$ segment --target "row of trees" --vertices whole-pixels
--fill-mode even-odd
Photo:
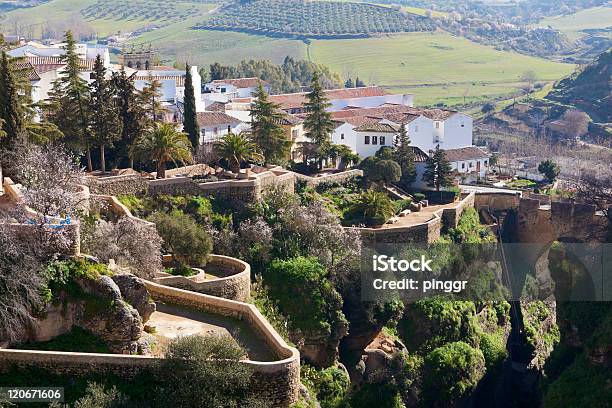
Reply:
[[[19,60],[9,58],[4,52],[0,61],[0,119],[3,137],[0,142],[6,147],[22,142],[46,143],[60,141],[77,154],[86,154],[88,171],[92,171],[94,167],[91,151],[95,148],[99,149],[99,167],[104,173],[108,159],[114,168],[123,163],[133,167],[135,158],[154,161],[157,165],[158,175],[163,177],[167,162],[175,161],[188,162],[192,160],[192,153],[199,143],[199,128],[195,107],[195,99],[190,67],[186,66],[184,121],[185,134],[176,131],[174,126],[161,124],[166,113],[161,101],[160,82],[153,78],[140,92],[135,88],[134,76],[128,76],[124,70],[109,74],[101,57],[97,56],[94,64],[91,84],[80,76],[82,61],[76,52],[76,41],[69,30],[66,34],[65,54],[61,57],[66,66],[54,83],[48,99],[37,106],[32,103],[30,84]]]

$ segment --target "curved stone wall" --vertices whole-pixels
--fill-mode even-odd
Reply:
[[[210,255],[210,258],[205,269],[210,269],[219,270],[224,276],[213,279],[205,280],[203,272],[197,275],[188,277],[182,276],[177,276],[165,273],[161,273],[154,281],[160,284],[232,300],[247,301],[250,296],[251,274],[250,265],[247,263],[235,258],[218,255]]]

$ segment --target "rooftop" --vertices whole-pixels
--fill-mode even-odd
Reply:
[[[223,112],[213,111],[207,111],[203,112],[200,112],[197,114],[198,118],[198,122],[200,126],[210,126],[226,124],[237,123],[241,122],[236,118],[230,116]]]
[[[387,94],[383,88],[376,86],[369,86],[371,87],[349,88],[326,90],[324,92],[326,96],[329,100],[345,99],[362,98],[366,97],[383,96]],[[271,95],[269,98],[271,101],[280,105],[281,109],[288,109],[301,108],[306,100],[307,91],[298,93],[275,95]]]
[[[214,80],[210,82],[213,84],[230,84],[238,88],[253,88],[258,87],[260,83],[264,86],[271,86],[267,82],[255,77],[251,77],[247,78],[225,79]]]
[[[473,146],[463,148],[444,150],[445,154],[448,161],[453,162],[469,160],[480,159],[485,159],[489,157],[489,154],[479,147]]]

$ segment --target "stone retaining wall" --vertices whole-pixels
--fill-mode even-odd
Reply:
[[[159,284],[187,290],[232,300],[243,301],[247,301],[250,297],[250,291],[251,279],[250,274],[251,270],[249,264],[238,259],[219,255],[210,255],[210,258],[205,269],[220,269],[225,276],[214,279],[206,280],[199,280],[203,278],[198,275],[189,277],[181,276],[177,276],[165,273],[160,274],[154,281]]]
[[[463,195],[461,199],[457,205],[453,208],[446,208],[442,210],[441,219],[442,217],[442,225],[444,230],[447,230],[451,228],[456,228],[459,222],[461,216],[464,210],[469,207],[474,207],[475,199],[475,195],[473,192],[468,194]]]
[[[145,281],[147,288],[155,300],[186,306],[190,308],[241,319],[247,323],[253,331],[264,340],[272,354],[277,356],[275,361],[263,361],[242,360],[255,371],[251,386],[274,407],[287,407],[297,401],[300,383],[300,354],[295,348],[288,346],[257,309],[254,305],[210,296],[157,284],[149,281]],[[96,372],[106,372],[113,373],[124,379],[131,379],[140,371],[157,363],[158,359],[146,356],[40,351],[0,349],[0,372],[4,372],[15,366],[26,368],[35,367],[59,374],[70,375],[81,375]]]
[[[439,238],[442,227],[441,217],[433,214],[431,219],[427,222],[410,226],[400,227],[376,228],[346,227],[357,229],[360,233],[363,240],[364,244],[385,243],[425,243],[430,244],[434,242]]]
[[[330,183],[337,183],[341,184],[346,183],[354,178],[363,176],[363,171],[359,169],[353,169],[342,172],[324,175],[319,177],[311,177],[303,174],[295,173],[296,179],[305,182],[307,186],[311,187],[315,187],[321,184]]]
[[[113,195],[142,194],[147,192],[149,185],[149,180],[147,175],[137,174],[131,174],[125,175],[99,177],[89,176],[85,178],[85,183],[89,188],[92,194],[103,195]]]
[[[474,205],[478,210],[485,208],[492,212],[499,211],[506,211],[518,208],[520,200],[520,192],[515,193],[501,192],[492,192],[490,193],[476,193]]]

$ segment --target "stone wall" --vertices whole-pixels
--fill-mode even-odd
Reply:
[[[359,169],[346,170],[347,171],[324,175],[319,177],[312,177],[297,173],[295,173],[296,179],[305,182],[308,187],[315,187],[321,184],[328,183],[335,183],[344,184],[357,177],[363,177],[363,171]]]
[[[223,275],[215,279],[204,280],[204,277],[199,274],[191,277],[180,276],[176,276],[165,273],[161,273],[154,281],[159,284],[187,290],[232,300],[243,301],[247,301],[250,296],[250,289],[251,281],[249,264],[238,259],[219,255],[211,255],[205,269],[214,271],[216,276]]]
[[[113,195],[142,194],[147,192],[150,180],[147,175],[139,174],[129,174],[127,175],[109,176],[99,177],[89,176],[85,178],[85,183],[89,188],[92,194],[103,195]]]
[[[442,223],[440,217],[434,214],[430,220],[424,223],[410,226],[399,227],[375,228],[347,227],[357,229],[360,233],[365,245],[377,243],[425,243],[430,244],[436,241],[440,236]]]
[[[275,361],[259,361],[245,360],[241,361],[255,370],[251,386],[274,407],[288,407],[297,400],[300,384],[300,354],[295,348],[288,346],[257,309],[254,305],[220,298],[169,287],[146,281],[147,288],[154,300],[186,306],[190,308],[241,319],[247,323],[253,331],[265,341],[272,354],[277,356]],[[0,372],[4,372],[15,366],[45,369],[55,373],[69,375],[81,375],[96,372],[111,372],[125,379],[132,379],[138,372],[159,362],[156,358],[145,356],[41,351],[0,349]]]
[[[443,229],[447,230],[451,228],[456,228],[459,222],[461,216],[464,210],[469,207],[474,207],[475,199],[475,193],[471,193],[462,195],[462,197],[458,204],[453,208],[446,208],[442,210],[441,216]]]
[[[476,193],[474,205],[479,210],[484,208],[492,212],[513,210],[518,208],[521,194],[520,192],[515,193],[501,192],[494,192],[490,193]]]

